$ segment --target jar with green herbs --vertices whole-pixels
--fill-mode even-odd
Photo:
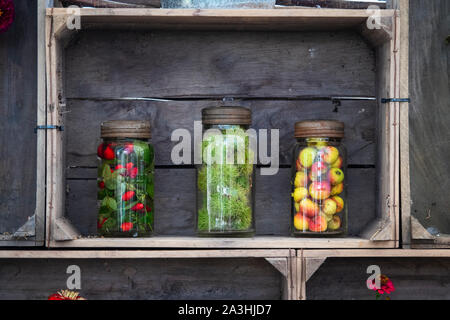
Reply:
[[[142,237],[151,236],[153,231],[154,211],[154,149],[150,142],[151,136],[151,130],[149,121],[121,121],[117,120],[102,122],[101,129],[102,142],[98,147],[97,153],[99,161],[98,172],[98,217],[97,228],[99,236],[110,237]]]
[[[300,121],[295,124],[295,136],[297,140],[294,153],[292,179],[292,232],[294,236],[342,236],[347,234],[347,218],[346,179],[345,173],[346,163],[346,151],[342,141],[344,137],[344,123],[332,120],[312,120],[310,121]]]
[[[250,237],[254,235],[255,228],[253,204],[254,176],[254,153],[251,149],[250,137],[247,132],[251,124],[251,110],[240,107],[211,107],[202,110],[203,135],[202,146],[202,164],[197,165],[197,232],[199,236],[211,236]]]

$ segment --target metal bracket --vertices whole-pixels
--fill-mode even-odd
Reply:
[[[411,99],[409,98],[382,98],[381,101],[381,103],[386,104],[386,103],[395,102],[401,102],[410,103],[411,101]]]
[[[64,131],[64,127],[63,126],[51,125],[42,125],[35,127],[34,131],[36,134],[38,130],[44,130],[55,129],[59,131]]]

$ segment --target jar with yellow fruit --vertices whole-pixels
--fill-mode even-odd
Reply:
[[[292,236],[345,236],[347,232],[347,207],[345,192],[346,179],[345,175],[346,153],[342,140],[344,136],[344,124],[338,121],[328,120],[313,120],[309,121],[300,121],[295,124],[295,137],[297,141],[294,152],[292,182]]]

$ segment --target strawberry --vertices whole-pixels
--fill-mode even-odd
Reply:
[[[123,169],[124,167],[120,164],[118,164],[115,168],[115,170]]]
[[[129,222],[125,222],[121,224],[121,230],[125,232],[126,232],[130,231],[133,227],[133,223]]]
[[[105,184],[104,181],[100,181],[98,184],[98,185],[100,189],[104,189],[105,188]]]
[[[136,211],[140,211],[144,209],[144,205],[141,203],[137,203],[136,205],[131,208],[131,210]]]
[[[103,158],[108,160],[112,160],[116,157],[115,156],[113,149],[110,146],[109,144],[104,150],[103,153]]]
[[[132,199],[134,197],[135,193],[134,191],[129,191],[125,192],[122,196],[122,200],[124,201],[128,201]]]
[[[146,210],[147,213],[151,212],[151,208],[147,205],[145,206]]]

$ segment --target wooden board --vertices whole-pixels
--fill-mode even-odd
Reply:
[[[0,36],[0,117],[2,121],[0,128],[0,186],[0,235],[5,233],[12,235],[34,215],[36,206],[36,136],[33,131],[36,124],[37,86],[36,88],[37,72],[36,68],[37,40],[37,8],[36,4],[31,5],[26,1],[17,1],[15,5],[16,9],[16,18],[10,29]],[[17,240],[9,242],[0,240],[0,246],[7,245],[21,245]],[[28,245],[32,244],[34,236],[30,236]],[[30,234],[35,234],[35,230],[30,230]]]
[[[450,133],[448,129],[450,118],[448,111],[450,98],[449,83],[449,44],[445,42],[450,32],[450,5],[448,1],[439,0],[428,3],[414,1],[410,3],[410,14],[411,24],[421,24],[421,28],[412,28],[410,33],[411,41],[410,65],[411,67],[410,80],[411,101],[409,117],[410,139],[412,146],[410,153],[411,193],[411,215],[416,218],[423,227],[434,233],[433,230],[440,232],[442,235],[437,246],[450,246],[450,200],[445,192],[450,186],[450,179],[443,178],[450,169],[448,159],[450,155]],[[412,233],[413,241],[421,235]]]
[[[396,289],[390,296],[392,300],[446,300],[450,298],[450,258],[382,258],[329,258],[307,283],[306,296],[307,300],[375,300],[375,293],[366,287],[366,281],[370,275],[366,271],[369,265],[379,265],[383,274],[387,275],[393,282]]]
[[[261,299],[281,299],[283,278],[277,270],[262,258],[230,259],[203,259],[198,259],[89,259],[85,260],[75,259],[47,260],[42,259],[26,260],[16,259],[0,260],[0,299],[46,299],[51,294],[66,287],[67,277],[66,270],[69,265],[78,265],[81,270],[81,293],[90,300],[103,299],[109,300],[130,299],[140,300],[145,299]]]
[[[208,106],[223,105],[216,101],[174,101],[166,102],[144,101],[113,101],[69,100],[67,106],[65,133],[67,137],[67,157],[68,177],[72,176],[70,168],[97,166],[96,150],[100,140],[100,123],[106,120],[122,119],[120,120],[147,119],[152,122],[152,142],[155,148],[156,165],[172,165],[171,156],[172,149],[178,142],[171,142],[171,135],[174,130],[184,128],[188,130],[194,138],[194,121],[201,121],[201,109]],[[294,135],[294,125],[296,121],[308,119],[336,119],[344,122],[346,126],[344,143],[347,149],[348,165],[356,165],[375,166],[375,150],[376,134],[375,123],[376,103],[372,101],[343,101],[341,106],[337,108],[329,101],[309,101],[243,100],[232,103],[250,108],[252,112],[253,122],[252,126],[255,130],[264,129],[280,129],[280,165],[292,165],[293,149],[296,142]],[[192,160],[194,148],[192,143]]]
[[[309,33],[305,32],[271,32],[151,31],[80,30],[76,38],[66,50],[66,98],[162,97],[167,98],[222,97],[261,97],[342,96],[375,96],[375,54],[356,32]]]
[[[155,176],[155,232],[162,236],[195,236],[196,195],[195,189],[195,169],[172,169],[157,169]],[[277,176],[261,176],[258,172],[256,182],[256,210],[256,230],[258,235],[290,236],[290,169],[281,169]],[[347,172],[348,176],[349,230],[350,235],[357,235],[363,230],[365,226],[376,218],[375,205],[375,169],[349,169]],[[97,205],[96,200],[97,184],[95,180],[96,170],[90,170],[90,180],[82,179],[68,179],[67,184],[66,216],[84,236],[96,234],[97,212]],[[274,188],[278,192],[273,192]]]

